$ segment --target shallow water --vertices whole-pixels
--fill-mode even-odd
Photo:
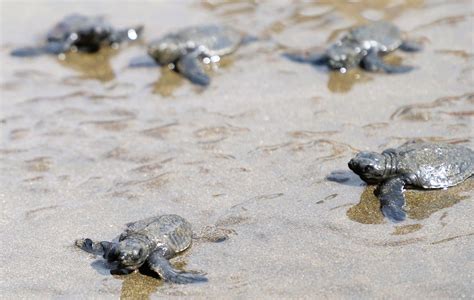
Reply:
[[[400,225],[383,221],[371,189],[346,168],[348,160],[359,150],[379,151],[415,139],[463,144],[473,148],[473,9],[470,1],[276,1],[205,1],[121,2],[115,6],[107,2],[1,2],[1,77],[0,214],[1,264],[4,277],[0,282],[1,297],[133,297],[192,296],[198,298],[316,298],[320,297],[385,298],[463,298],[474,294],[474,285],[469,266],[474,258],[472,245],[473,229],[472,181],[445,191],[408,191],[409,219]],[[122,230],[124,223],[163,213],[177,213],[191,221],[198,236],[192,248],[174,261],[179,268],[206,273],[210,283],[184,286],[163,283],[147,274],[112,276],[94,267],[94,258],[72,247],[75,239],[87,236],[96,239],[112,239]],[[196,87],[169,70],[154,68],[128,69],[130,59],[144,54],[146,42],[178,27],[211,22],[227,23],[261,39],[245,46],[209,73],[213,81],[207,89]],[[282,53],[323,47],[351,26],[380,18],[391,20],[411,37],[422,40],[426,49],[418,53],[396,52],[389,61],[416,66],[413,72],[401,75],[374,74],[356,70],[344,74],[328,73],[326,69],[287,61]],[[97,55],[70,54],[62,59],[50,56],[20,59],[8,56],[13,48],[35,44],[56,20],[69,13],[105,14],[116,27],[145,24],[144,42],[114,50],[105,50]]]
[[[419,220],[430,217],[434,213],[452,206],[462,201],[470,198],[469,192],[472,192],[474,185],[474,180],[470,179],[463,183],[449,189],[435,190],[408,190],[405,192],[407,217],[410,219]],[[380,209],[380,203],[374,194],[375,188],[373,185],[365,189],[361,196],[360,202],[356,205],[352,207],[347,211],[347,215],[351,220],[365,224],[379,224],[385,221]]]

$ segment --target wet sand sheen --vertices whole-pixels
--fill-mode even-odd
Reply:
[[[347,169],[347,161],[360,150],[383,150],[416,138],[464,144],[472,148],[473,74],[472,42],[465,35],[472,30],[472,6],[469,1],[326,1],[289,3],[215,0],[188,2],[133,3],[83,2],[2,3],[1,36],[0,121],[3,131],[0,148],[1,230],[2,269],[8,276],[0,284],[1,298],[28,297],[108,297],[141,298],[169,296],[189,296],[199,298],[429,298],[459,298],[474,292],[467,266],[472,253],[473,180],[448,190],[432,191],[407,190],[409,220],[403,224],[390,224],[383,219],[372,187],[362,187],[362,182]],[[96,260],[73,249],[72,242],[83,235],[112,239],[124,223],[163,213],[179,213],[193,224],[197,237],[192,247],[175,264],[187,263],[186,269],[204,271],[210,282],[203,285],[170,285],[145,272],[118,277],[99,272],[91,264]],[[414,72],[396,76],[363,72],[358,69],[342,74],[284,60],[282,53],[291,49],[325,48],[349,27],[376,19],[391,20],[410,36],[424,40],[425,50],[416,54],[402,53],[387,58],[390,62],[415,65]],[[145,54],[145,43],[179,27],[219,21],[261,38],[243,47],[209,73],[212,81],[208,89],[198,88],[166,68],[129,69],[129,59]],[[145,24],[144,43],[91,55],[69,54],[62,60],[49,56],[17,60],[8,55],[13,48],[35,44],[56,20],[72,12],[107,15],[113,25]]]
[[[474,179],[471,178],[456,186],[447,189],[435,190],[411,190],[409,189],[405,191],[407,216],[409,219],[420,220],[430,217],[434,213],[454,205],[462,201],[470,198],[470,192],[474,190]],[[374,194],[375,186],[368,186],[361,195],[359,203],[348,210],[347,215],[351,220],[365,224],[378,224],[386,222],[380,209],[380,202]]]

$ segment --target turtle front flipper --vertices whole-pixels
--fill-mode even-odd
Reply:
[[[405,198],[403,194],[403,189],[405,185],[405,181],[401,178],[394,178],[386,181],[379,186],[376,192],[379,199],[381,203],[381,209],[385,217],[389,219],[393,222],[398,222],[406,220],[406,213],[403,208],[405,204]]]
[[[47,53],[44,47],[21,47],[23,48],[18,48],[11,51],[10,54],[11,55],[17,57],[29,57],[38,56]]]
[[[17,57],[30,57],[37,56],[45,54],[60,54],[66,52],[71,46],[72,42],[65,42],[67,43],[59,42],[49,42],[43,46],[35,47],[25,47],[19,48],[12,50],[10,54]]]
[[[309,63],[315,65],[326,65],[328,61],[328,56],[324,53],[318,53],[314,52],[316,53],[284,53],[283,56],[288,59],[295,62],[300,63]]]
[[[89,253],[96,255],[105,256],[109,251],[112,247],[113,243],[105,241],[99,242],[93,242],[91,239],[87,238],[85,239],[80,239],[75,241],[75,245],[81,249]]]
[[[207,278],[202,275],[182,272],[176,270],[172,267],[167,259],[162,255],[160,251],[153,251],[148,258],[148,263],[150,268],[161,276],[164,280],[179,284],[183,284],[201,282],[207,282]]]
[[[193,83],[200,85],[205,86],[209,85],[210,79],[208,75],[204,71],[201,64],[200,58],[201,52],[196,50],[183,56],[179,58],[176,64],[177,70]]]
[[[397,66],[384,63],[381,57],[377,51],[372,50],[361,60],[361,67],[368,71],[376,72],[381,71],[387,73],[405,73],[413,70],[413,67],[404,65]]]

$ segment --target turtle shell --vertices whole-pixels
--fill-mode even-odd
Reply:
[[[51,42],[54,41],[64,41],[69,38],[73,34],[77,35],[76,39],[86,38],[93,35],[99,39],[103,39],[107,37],[113,30],[111,25],[101,17],[93,17],[85,16],[77,14],[73,14],[67,16],[62,20],[55,25],[47,34],[47,40]]]
[[[407,143],[389,152],[393,153],[396,160],[397,174],[409,176],[411,178],[415,178],[415,185],[425,188],[444,188],[458,184],[474,174],[474,151],[464,146],[448,144],[418,143]]]
[[[129,227],[126,233],[126,236],[136,234],[144,235],[151,241],[157,245],[164,244],[176,253],[183,251],[191,245],[192,239],[192,228],[190,223],[183,218],[177,215],[163,215],[144,220],[145,222],[142,223],[138,222]]]
[[[218,56],[229,54],[235,51],[242,41],[242,34],[230,27],[222,25],[201,25],[203,26],[188,27],[174,33],[170,33],[154,43],[156,45],[163,43],[176,44],[177,47],[185,49],[189,47],[198,47],[203,46],[209,52],[208,55],[220,55]]]
[[[356,41],[366,49],[377,47],[379,51],[386,52],[394,51],[396,49],[400,46],[402,42],[400,30],[394,25],[388,22],[384,21],[379,21],[357,27],[351,30],[348,36],[352,39]]]

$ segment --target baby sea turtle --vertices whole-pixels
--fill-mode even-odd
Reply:
[[[143,30],[143,26],[138,26],[134,28],[130,28],[119,30],[114,29],[102,16],[95,16],[91,17],[77,14],[73,14],[67,16],[53,27],[47,34],[45,44],[37,47],[29,47],[19,48],[12,51],[10,55],[17,56],[33,56],[45,53],[56,54],[60,54],[69,51],[78,51],[91,53],[96,52],[104,45],[115,47],[121,43],[127,41],[136,41]]]
[[[205,86],[210,83],[210,77],[203,71],[202,63],[206,64],[219,62],[221,57],[233,53],[241,45],[244,40],[244,36],[236,30],[230,27],[223,25],[202,25],[200,26],[190,27],[184,28],[176,32],[170,33],[155,41],[150,43],[148,47],[148,53],[153,59],[157,63],[162,66],[167,66],[180,73],[194,83]],[[132,61],[131,66],[139,66],[143,63],[140,60]]]
[[[328,65],[330,68],[338,70],[344,73],[350,68],[359,66],[368,71],[380,71],[388,73],[401,73],[408,72],[414,68],[410,66],[397,66],[384,63],[383,56],[398,49],[410,52],[418,51],[422,49],[421,45],[413,41],[403,40],[400,30],[394,25],[385,21],[379,21],[356,27],[352,29],[338,41],[329,47],[325,53],[310,53],[305,55],[291,54],[284,54],[289,58],[295,61],[312,63],[316,65]]]
[[[445,188],[459,184],[474,174],[474,152],[470,149],[459,145],[418,142],[408,142],[395,149],[387,149],[380,154],[373,152],[359,152],[348,164],[349,168],[368,183],[379,183],[376,193],[381,202],[381,208],[384,215],[394,222],[403,221],[406,216],[404,209],[405,201],[403,190],[406,185],[426,189],[434,189]]]
[[[168,260],[190,247],[192,240],[192,231],[190,223],[183,218],[177,215],[162,215],[126,224],[127,228],[119,237],[117,242],[110,242],[106,241],[94,242],[89,238],[77,240],[74,244],[85,251],[97,255],[102,255],[108,262],[117,267],[110,273],[117,274],[127,274],[136,270],[146,263],[150,269],[157,273],[164,280],[180,284],[207,281],[206,277],[197,274],[181,272],[174,269],[170,264]]]

